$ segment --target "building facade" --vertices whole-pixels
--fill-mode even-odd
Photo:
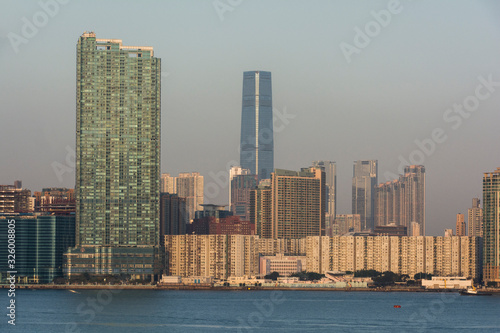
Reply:
[[[169,173],[163,173],[161,174],[160,187],[160,192],[165,193],[175,194],[176,192],[176,188],[175,183],[176,177],[171,176]]]
[[[153,48],[144,46],[124,46],[119,39],[98,39],[94,32],[85,32],[77,42],[77,92],[76,179],[76,241],[78,249],[69,252],[70,257],[67,268],[68,275],[75,273],[72,269],[78,267],[83,269],[84,263],[78,263],[78,252],[84,262],[88,252],[115,254],[121,256],[129,250],[132,258],[136,258],[136,248],[147,248],[146,252],[155,251],[151,248],[159,245],[160,143],[161,63],[159,58],[154,57]],[[87,266],[88,273],[116,272],[116,268],[103,264],[102,269],[95,266]],[[140,273],[154,273],[146,270]]]
[[[481,272],[481,254],[482,245],[481,238],[475,237],[391,236],[311,236],[300,239],[262,239],[257,236],[195,235],[182,235],[178,236],[165,236],[166,250],[170,275],[187,276],[211,276],[218,280],[234,277],[265,275],[271,272],[269,258],[276,255],[277,262],[275,268],[286,270],[287,274],[298,267],[298,262],[300,258],[302,270],[324,274],[329,271],[345,271],[374,270],[381,272],[390,271],[399,274],[408,274],[411,278],[418,273],[428,273],[439,276],[458,276],[479,279]]]
[[[333,236],[340,236],[350,232],[362,232],[361,223],[361,216],[358,214],[338,214],[334,222],[334,226],[332,230]]]
[[[272,238],[276,238],[297,239],[309,236],[319,236],[324,234],[324,202],[323,198],[324,190],[324,172],[318,168],[308,168],[299,172],[277,169],[271,174],[272,226]]]
[[[456,215],[456,236],[466,236],[466,227],[465,218],[464,214],[460,214],[460,213]]]
[[[197,172],[193,172],[191,173],[179,173],[175,180],[175,184],[176,194],[180,197],[186,198],[187,208],[189,220],[192,221],[195,217],[195,212],[202,209],[202,206],[204,202],[204,177]]]
[[[273,238],[272,227],[272,194],[270,182],[266,182],[263,184],[259,184],[255,189],[250,191],[250,222],[256,226],[256,234],[263,238]]]
[[[332,230],[332,226],[336,217],[336,166],[335,162],[329,161],[312,161],[312,167],[318,168],[322,169],[325,173],[325,189],[324,193],[325,207],[325,235],[333,236]]]
[[[245,174],[243,175],[235,175],[231,178],[230,185],[230,196],[231,210],[235,216],[239,216],[242,220],[249,221],[250,219],[250,200],[251,192],[257,185],[257,175]]]
[[[56,215],[32,214],[24,215],[4,215],[0,216],[0,243],[5,244],[0,250],[0,254],[6,258],[8,257],[7,239],[9,224],[15,225],[15,259],[16,281],[19,283],[50,283],[57,277],[63,277],[63,253],[69,248],[75,246],[75,214],[60,216]],[[7,260],[0,262],[0,282],[4,282],[7,275],[7,271],[11,271],[7,265]]]
[[[176,194],[165,193],[161,193],[160,198],[160,240],[162,240],[164,235],[177,235],[186,234],[186,227],[189,222],[186,199],[180,197]]]
[[[0,185],[0,213],[15,213],[19,212],[23,213],[32,212],[33,209],[30,198],[31,196],[31,191],[26,189],[18,188],[14,185]]]
[[[381,226],[393,224],[399,225],[407,227],[408,235],[413,236],[425,235],[425,168],[420,165],[406,166],[404,175],[400,175],[399,179],[380,184],[375,187],[375,207],[374,211],[375,217],[375,226]]]
[[[472,201],[472,207],[468,209],[468,235],[472,236],[483,237],[483,210],[480,206],[480,199],[475,197]]]
[[[252,174],[258,175],[258,179],[269,179],[271,173],[274,169],[274,153],[273,120],[272,93],[271,73],[263,71],[248,71],[243,74],[242,108],[241,125],[240,152],[240,164],[242,168],[249,169]]]
[[[361,226],[362,230],[373,230],[374,226],[375,210],[375,187],[378,182],[378,161],[374,160],[367,160],[363,161],[355,161],[353,167],[352,192],[352,214],[359,214],[361,218]]]
[[[498,168],[493,172],[484,174],[483,179],[483,203],[484,207],[483,214],[483,227],[484,249],[483,266],[484,264],[483,278],[484,282],[493,285],[500,286],[500,168]]]

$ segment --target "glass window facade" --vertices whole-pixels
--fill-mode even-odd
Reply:
[[[121,40],[97,39],[94,33],[85,33],[80,38],[77,45],[77,74],[76,201],[77,245],[84,246],[156,246],[159,242],[160,122],[160,90],[161,68],[160,59],[154,57],[152,47],[130,47],[122,46]]]
[[[274,168],[274,148],[273,125],[272,92],[271,73],[262,71],[251,71],[244,72],[243,81],[241,130],[240,149],[240,163],[242,168],[249,169],[252,174],[257,174],[259,179],[269,179],[270,175]]]

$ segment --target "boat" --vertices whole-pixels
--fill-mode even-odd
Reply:
[[[477,290],[473,285],[472,288],[468,288],[465,290],[460,291],[460,294],[464,296],[489,296],[493,295],[491,293],[479,292]]]

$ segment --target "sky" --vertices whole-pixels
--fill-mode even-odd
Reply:
[[[180,172],[198,171],[205,177],[206,203],[228,204],[227,167],[238,163],[243,72],[250,70],[271,71],[275,120],[275,167],[292,170],[310,166],[313,160],[331,160],[337,163],[337,211],[342,214],[351,214],[351,185],[353,160],[377,159],[379,164],[379,183],[394,179],[405,164],[423,164],[426,168],[426,235],[443,235],[445,228],[455,228],[456,213],[466,213],[474,197],[482,198],[482,176],[500,166],[499,142],[500,68],[500,3],[496,1],[435,0],[333,1],[309,0],[105,1],[51,0],[29,1],[2,0],[0,22],[0,184],[13,184],[14,180],[21,179],[25,188],[38,191],[45,187],[75,187],[74,159],[76,116],[76,43],[83,31],[95,31],[97,38],[122,39],[124,45],[153,46],[156,57],[162,58],[162,97],[161,170],[176,175]]]

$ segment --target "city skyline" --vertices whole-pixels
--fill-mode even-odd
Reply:
[[[1,154],[10,158],[2,165],[1,184],[10,184],[16,179],[22,179],[25,187],[35,191],[45,187],[74,187],[74,111],[74,66],[75,38],[86,30],[94,30],[104,38],[122,38],[126,45],[155,45],[155,52],[166,60],[162,74],[163,126],[162,172],[198,171],[205,176],[205,184],[216,183],[216,175],[227,171],[226,164],[237,159],[241,103],[241,72],[261,68],[273,72],[274,104],[278,114],[275,135],[275,167],[296,170],[312,161],[321,159],[335,161],[338,169],[338,214],[350,214],[350,165],[355,159],[377,159],[379,163],[379,183],[395,179],[399,168],[423,156],[427,174],[427,235],[440,235],[445,227],[454,228],[456,214],[469,207],[471,198],[481,197],[481,175],[500,166],[500,157],[485,153],[500,139],[495,127],[500,94],[483,85],[481,93],[492,92],[490,97],[481,101],[478,111],[453,121],[446,121],[447,110],[466,102],[482,81],[500,81],[500,48],[491,41],[498,39],[498,22],[491,13],[499,12],[500,6],[494,2],[441,2],[433,6],[420,2],[402,2],[402,12],[392,17],[392,22],[347,62],[339,46],[342,42],[353,44],[356,26],[362,28],[374,18],[369,13],[387,8],[386,1],[337,4],[320,2],[312,8],[305,2],[288,5],[284,3],[270,4],[257,1],[243,4],[224,14],[222,21],[210,2],[200,6],[178,3],[162,4],[151,20],[162,18],[157,30],[120,25],[115,17],[91,14],[91,7],[76,3],[61,5],[58,13],[33,36],[13,49],[8,33],[21,35],[25,17],[29,20],[42,9],[37,3],[8,3],[6,11],[12,14],[2,22],[2,97],[5,113],[0,130],[2,140],[11,144],[2,146]],[[265,32],[270,38],[257,40],[244,29],[265,8],[262,24],[254,28],[260,33]],[[129,10],[142,14],[146,9],[134,4],[111,10],[111,2],[100,7],[123,15]],[[228,185],[224,184],[208,202],[226,203]],[[311,13],[315,20],[305,19],[311,25],[297,24],[296,19],[302,13]],[[212,133],[222,118],[226,128],[224,137]],[[428,140],[444,136],[432,132],[440,127],[448,139],[443,142]],[[175,138],[187,137],[186,132],[192,137],[176,147]],[[176,36],[171,26],[185,30],[183,37]],[[21,128],[24,136],[17,140]],[[48,88],[39,93],[40,86]],[[466,27],[460,21],[470,22]]]

